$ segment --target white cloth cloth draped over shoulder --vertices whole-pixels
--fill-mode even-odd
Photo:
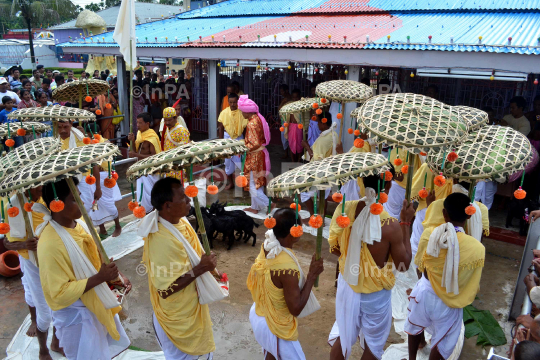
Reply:
[[[283,251],[287,253],[295,262],[299,270],[300,277],[299,282],[299,288],[303,289],[305,282],[305,277],[301,267],[297,259],[292,252],[291,252],[286,248],[282,247],[279,241],[276,237],[272,229],[269,229],[265,234],[264,249],[269,252],[266,257],[268,259],[273,259]],[[320,305],[317,300],[312,290],[311,292],[308,301],[299,315],[298,318],[302,318],[307,316],[311,314],[320,309]]]
[[[482,214],[480,206],[474,200],[471,205],[475,207],[476,211],[467,222],[468,231],[469,235],[475,238],[479,241],[483,240],[482,239],[483,229]],[[452,193],[461,193],[468,196],[468,190],[463,187],[464,186],[455,183],[452,187]]]
[[[97,271],[91,262],[81,248],[77,244],[71,235],[60,225],[53,220],[50,220],[49,223],[58,234],[66,248],[72,264],[74,273],[78,281],[79,280],[87,279],[97,274]],[[119,306],[116,295],[108,288],[105,282],[104,282],[93,288],[106,309],[110,309]],[[90,233],[88,228],[84,222],[80,220],[76,220],[88,234]]]
[[[453,224],[449,222],[436,227],[430,236],[426,251],[427,254],[434,257],[438,257],[441,250],[446,249],[448,250],[446,256],[441,282],[441,286],[446,288],[447,293],[459,294],[458,275],[460,257],[459,248],[459,242],[457,236],[456,229]],[[464,232],[462,228],[458,228],[459,231]]]
[[[70,149],[78,147],[77,146],[76,140],[81,141],[83,140],[85,136],[81,131],[74,127],[71,128],[71,129],[69,141],[69,147]]]
[[[154,210],[145,217],[141,222],[139,226],[138,235],[147,238],[150,233],[154,233],[159,230],[158,223],[160,223],[183,245],[193,268],[200,263],[200,257],[187,240],[171,223],[159,216],[158,212]],[[208,304],[222,300],[228,296],[221,287],[214,277],[210,272],[207,272],[196,278],[197,291],[200,305]]]
[[[358,271],[360,268],[360,254],[362,247],[362,241],[371,246],[374,242],[381,242],[381,229],[380,216],[371,214],[370,210],[370,206],[376,202],[377,192],[372,188],[366,187],[365,192],[366,196],[360,200],[366,204],[353,223],[349,241],[344,269],[343,277],[346,282],[353,286],[358,285]]]

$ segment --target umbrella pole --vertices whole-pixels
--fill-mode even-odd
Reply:
[[[195,210],[196,218],[198,223],[199,229],[200,235],[201,233],[202,244],[205,251],[206,255],[210,255],[211,249],[210,251],[210,246],[208,240],[204,223],[201,212],[200,207],[198,196],[193,197],[193,202]],[[191,183],[193,174],[193,166],[190,166],[189,173],[189,179]]]
[[[325,190],[319,190],[318,199],[318,214],[322,217],[323,221],[322,226],[317,229],[316,250],[316,258],[318,261],[321,257],[322,247],[323,231],[325,219],[325,209],[326,203],[325,194]],[[318,276],[314,284],[315,287],[318,287],[319,283],[319,278]]]
[[[341,143],[342,136],[343,134],[344,116],[344,107],[345,103],[343,102],[341,102],[341,114],[342,116],[340,122],[340,127],[339,142]]]
[[[109,264],[110,262],[109,258],[106,253],[105,249],[104,249],[100,238],[96,231],[94,226],[85,208],[81,198],[80,199],[79,191],[72,178],[71,177],[66,179],[67,183],[74,198],[82,214],[83,218],[87,225],[89,229],[91,235],[100,253],[102,260],[105,264]]]
[[[413,175],[416,157],[413,153],[409,157],[409,170],[407,174],[407,179],[406,192],[405,197],[408,202],[410,202],[411,194],[412,183],[413,179]]]
[[[32,227],[29,220],[28,214],[24,209],[24,201],[23,197],[21,193],[17,192],[17,197],[19,204],[20,208],[20,212],[22,213],[25,224],[26,233],[28,238],[32,237],[34,234]],[[38,254],[34,252],[34,256],[36,261],[36,265],[38,262],[37,255]]]
[[[55,138],[59,137],[58,130],[58,121],[53,120],[52,123],[53,121],[53,137]]]
[[[129,100],[130,98],[129,111],[129,115],[130,133],[133,133],[133,64],[130,64],[130,76],[129,81],[130,87]],[[131,63],[133,59],[132,48],[132,40],[130,40],[130,63]],[[135,152],[134,148],[134,144],[132,140],[130,143],[130,150]]]
[[[83,97],[82,94],[82,90],[79,84],[79,108],[82,109],[82,101]]]

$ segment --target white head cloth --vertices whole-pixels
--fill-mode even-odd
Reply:
[[[481,241],[483,232],[482,213],[479,205],[473,200],[472,205],[475,207],[476,211],[467,222],[467,233],[471,236],[475,238],[479,241]],[[452,188],[452,193],[460,193],[464,194],[468,196],[468,191],[462,186],[458,184],[454,184]]]
[[[446,288],[447,293],[459,294],[458,277],[459,263],[460,259],[459,250],[459,242],[457,238],[456,230],[453,224],[449,222],[436,227],[430,236],[426,251],[427,254],[434,257],[438,257],[441,250],[444,249],[448,249],[447,253],[441,281],[441,286]],[[463,232],[463,228],[458,228],[458,230]]]
[[[362,247],[362,241],[371,246],[374,242],[381,242],[381,229],[380,216],[371,214],[370,209],[371,205],[376,202],[377,194],[373,188],[367,187],[365,190],[365,197],[361,199],[365,204],[363,209],[353,223],[349,240],[346,259],[342,276],[347,283],[354,286],[358,284],[358,277],[360,269],[360,254]]]

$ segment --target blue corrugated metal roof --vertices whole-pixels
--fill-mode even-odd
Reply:
[[[299,12],[306,13],[332,13],[336,12],[345,13],[351,12],[360,13],[379,11],[467,11],[494,10],[540,10],[540,0],[363,0],[359,1],[341,0],[260,0],[229,0],[217,4],[194,10],[178,15],[179,18],[236,16],[269,15],[286,15]]]

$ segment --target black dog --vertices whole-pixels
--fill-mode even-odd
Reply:
[[[237,219],[233,217],[225,215],[218,216],[213,214],[206,208],[201,208],[201,212],[204,212],[206,217],[207,217],[211,220],[213,229],[215,232],[223,234],[222,238],[224,241],[228,241],[228,246],[227,250],[230,250],[234,244],[235,238],[234,230],[238,227],[237,223]]]
[[[243,238],[246,244],[252,237],[253,239],[252,247],[256,245],[256,235],[253,230],[253,226],[257,228],[260,226],[254,221],[254,219],[247,215],[244,211],[240,210],[226,211],[225,208],[227,205],[227,203],[220,204],[217,200],[216,202],[212,204],[210,208],[210,212],[220,217],[224,216],[229,217],[233,217],[236,221],[235,231],[239,234],[237,241]]]
[[[515,217],[519,219],[520,228],[519,232],[521,236],[526,236],[528,232],[529,225],[528,221],[528,217],[531,212],[538,209],[539,205],[537,201],[532,200],[527,197],[526,199],[519,200],[513,197],[508,206],[508,211],[506,221],[506,228],[512,226],[512,221]]]

